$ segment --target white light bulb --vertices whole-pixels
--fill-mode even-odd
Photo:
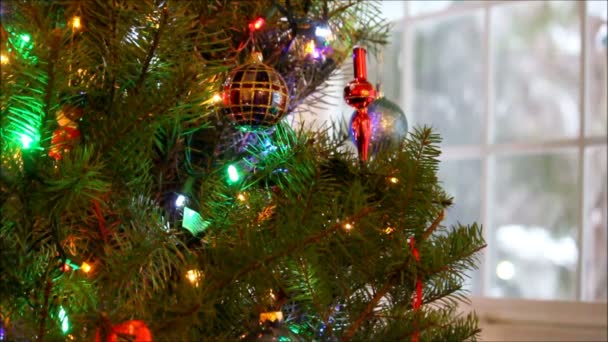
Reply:
[[[315,35],[319,37],[327,38],[331,34],[331,30],[328,27],[324,26],[317,26],[315,30]]]
[[[512,279],[515,273],[514,266],[510,261],[505,260],[500,262],[499,262],[496,268],[496,273],[499,279],[508,280]]]
[[[180,194],[176,199],[175,202],[176,207],[183,207],[186,201],[186,197]]]

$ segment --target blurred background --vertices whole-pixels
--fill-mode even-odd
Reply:
[[[608,9],[606,0],[570,1],[455,1],[382,1],[383,14],[392,24],[389,44],[375,58],[368,53],[369,78],[372,83],[380,82],[385,96],[399,105],[405,112],[410,125],[432,125],[443,137],[440,176],[446,190],[455,197],[455,205],[449,210],[445,224],[480,222],[488,245],[480,261],[480,269],[472,273],[467,287],[473,297],[472,305],[481,316],[485,340],[607,340],[608,257],[607,200],[607,93]],[[330,106],[312,119],[316,122],[349,120],[353,110],[342,101],[343,81],[352,79],[352,65],[347,64],[332,82]]]

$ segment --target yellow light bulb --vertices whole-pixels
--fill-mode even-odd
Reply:
[[[246,201],[247,198],[245,194],[244,193],[240,193],[237,195],[237,199],[242,202]]]
[[[353,224],[349,223],[345,223],[344,226],[344,227],[346,230],[350,230],[353,229],[354,225],[353,227]]]
[[[4,54],[0,54],[0,63],[3,64],[8,64],[9,62],[9,58],[8,56]]]
[[[399,179],[395,177],[390,177],[389,180],[391,183],[396,184],[399,182]]]
[[[391,234],[393,232],[394,232],[395,229],[391,227],[387,227],[384,232],[386,232],[384,233],[388,235]]]
[[[305,52],[308,54],[310,54],[314,52],[316,47],[315,44],[314,40],[310,40],[305,46]]]
[[[188,270],[186,274],[186,278],[194,285],[197,286],[199,285],[199,280],[201,276],[201,272],[200,272],[197,270]]]
[[[92,270],[92,266],[86,262],[83,262],[80,267],[81,269],[84,273],[88,273]]]
[[[274,322],[279,321],[277,322],[282,322],[284,317],[282,311],[276,311],[272,312],[268,312],[260,313],[260,323],[263,323],[267,321]]]
[[[72,28],[75,30],[77,30],[81,28],[81,18],[78,16],[74,16],[71,21]]]
[[[222,97],[220,93],[215,93],[212,98],[212,100],[214,103],[218,103],[218,102],[222,101]]]

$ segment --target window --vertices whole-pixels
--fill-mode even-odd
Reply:
[[[483,255],[479,271],[472,274],[470,289],[476,296],[553,300],[607,301],[607,293],[607,149],[607,1],[389,1],[382,4],[395,23],[390,42],[383,52],[384,64],[378,75],[382,80],[385,95],[404,109],[411,125],[429,124],[435,127],[443,138],[440,176],[447,191],[455,196],[455,205],[448,213],[446,224],[475,221],[483,223],[488,247]],[[373,65],[370,69],[370,80],[375,78]]]

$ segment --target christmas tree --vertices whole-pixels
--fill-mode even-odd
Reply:
[[[184,341],[189,340],[339,340],[426,341],[474,339],[479,331],[474,315],[462,316],[456,312],[457,300],[466,300],[463,283],[484,244],[478,225],[444,226],[441,222],[453,199],[443,191],[437,177],[440,138],[427,127],[412,128],[407,135],[378,137],[374,119],[367,107],[375,98],[359,68],[345,99],[357,108],[351,128],[360,153],[353,153],[347,125],[314,131],[280,120],[302,110],[302,104],[314,105],[324,101],[327,80],[351,54],[356,43],[375,53],[386,40],[387,26],[373,1],[89,0],[26,1],[14,0],[1,2],[1,59],[0,286],[0,340]]]

